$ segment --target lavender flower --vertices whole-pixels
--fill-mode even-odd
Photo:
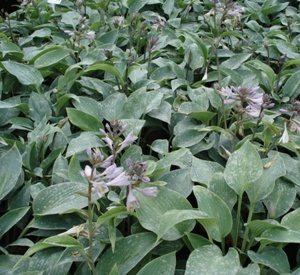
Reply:
[[[245,109],[245,110],[247,114],[250,118],[257,118],[261,116],[262,111],[261,106],[252,104],[249,104]]]
[[[107,136],[103,138],[102,138],[107,144],[111,151],[113,151],[113,140],[111,139]]]
[[[112,180],[107,183],[107,186],[126,186],[130,185],[131,182],[127,174],[125,173],[127,172],[122,172],[121,174]]]
[[[89,158],[89,162],[93,165],[94,168],[100,168],[98,167],[106,168],[112,165],[113,157],[112,155],[106,158],[104,156],[99,148],[93,148],[95,149],[89,148],[88,147],[87,152]]]
[[[290,130],[297,133],[300,133],[300,127],[299,122],[293,119],[290,120],[291,125],[290,126]]]
[[[129,188],[129,192],[127,196],[126,206],[128,211],[133,211],[137,208],[139,208],[139,203],[136,197],[133,195],[132,190],[133,189]]]
[[[103,129],[99,129],[100,133],[104,135],[106,137],[102,138],[105,142],[106,142],[112,153],[116,158],[117,153],[118,154],[125,148],[130,146],[137,138],[132,132],[129,133],[122,142],[118,141],[120,140],[120,136],[124,133],[128,126],[120,121],[115,120],[115,121],[110,122],[110,126],[108,123],[105,126],[107,132]]]
[[[156,197],[158,193],[158,191],[157,187],[152,187],[140,188],[136,187],[133,189],[135,189],[145,196],[148,197]]]
[[[79,172],[81,173],[80,174],[84,177],[89,180],[90,179],[92,179],[97,176],[97,174],[95,168],[93,172],[93,170],[90,166],[86,165],[84,170]]]
[[[84,32],[84,37],[88,39],[92,39],[91,40],[95,39],[95,32],[90,30],[91,31],[89,31],[85,33]]]
[[[26,6],[29,2],[28,1],[30,0],[23,0],[20,5],[22,6]]]
[[[241,16],[244,12],[245,11],[243,7],[238,7],[238,3],[237,2],[233,3],[233,4],[227,12],[227,15],[238,18],[241,17]]]
[[[121,146],[119,148],[117,152],[117,153],[121,152],[124,148],[129,147],[137,138],[138,137],[132,134],[134,133],[130,132],[126,137],[124,141],[120,143]]]
[[[289,108],[285,109],[280,109],[281,113],[285,114],[289,112],[292,112],[292,116],[300,116],[300,101],[296,100],[291,100],[291,106]]]
[[[157,195],[158,191],[156,187],[139,188],[139,185],[144,182],[146,183],[150,182],[150,178],[144,175],[147,168],[147,163],[139,161],[134,162],[130,159],[126,160],[129,171],[128,173],[124,171],[123,167],[119,167],[114,163],[115,157],[114,153],[106,159],[99,148],[92,149],[88,147],[87,154],[92,167],[91,168],[88,164],[82,172],[81,170],[81,175],[87,179],[92,192],[96,192],[100,198],[111,189],[110,187],[128,187],[128,194],[126,204],[128,210],[132,211],[140,205],[137,199],[133,194],[131,190],[135,189],[145,196],[150,197],[154,197]],[[107,124],[105,127],[108,132],[101,129],[100,132],[106,136],[102,139],[105,140],[111,150],[114,151],[117,145],[118,150],[116,153],[131,145],[137,137],[135,137],[131,132],[122,142],[118,142],[119,136],[126,130],[127,126],[119,122],[115,121],[110,124],[112,125]],[[103,172],[98,172],[95,168],[105,168]]]
[[[96,192],[100,199],[105,193],[106,193],[110,190],[109,189],[106,184],[105,182],[91,182],[93,186],[92,189],[93,192]]]
[[[126,162],[127,165],[130,171],[129,174],[130,175],[132,180],[135,181],[139,180],[143,182],[150,182],[150,178],[146,176],[144,176],[144,174],[147,168],[147,164],[146,162],[136,161],[134,164],[131,159],[127,159]]]
[[[121,27],[123,24],[124,20],[124,16],[119,16],[113,19],[113,23],[115,26],[116,27]]]
[[[75,37],[75,32],[73,31],[67,30],[63,31],[71,37]]]
[[[161,17],[156,17],[152,22],[152,27],[156,29],[164,28],[166,24],[165,22],[165,18]]]
[[[62,0],[47,0],[47,1],[52,7],[53,11],[55,11],[55,6],[56,4],[60,4]]]
[[[280,139],[279,138],[279,143],[285,144],[289,142],[289,136],[286,125],[286,122],[284,122],[284,131]]]
[[[98,174],[92,178],[90,178],[90,183],[91,183],[93,187],[93,191],[97,193],[100,198],[106,193],[109,191],[109,186],[128,186],[131,182],[127,174],[124,172],[122,167],[118,167],[114,164],[106,168],[104,172],[100,174]]]
[[[121,174],[123,173],[123,167],[117,167],[115,163],[114,164],[106,168],[104,172],[98,175],[97,178],[99,178],[111,180],[117,177]]]
[[[62,0],[48,0],[46,1],[50,4],[60,4]]]
[[[234,104],[237,111],[241,113],[246,112],[250,118],[257,117],[261,117],[263,114],[263,108],[270,108],[274,106],[274,104],[270,103],[270,97],[267,96],[261,93],[257,93],[260,87],[249,87],[249,88],[242,86],[236,87],[232,86],[230,87],[222,88],[220,93],[224,98],[224,104],[228,105],[229,104]]]

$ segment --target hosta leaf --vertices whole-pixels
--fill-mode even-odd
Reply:
[[[212,243],[205,237],[201,235],[194,233],[186,233],[186,235],[188,238],[193,248],[196,249],[201,247],[205,245],[211,245]]]
[[[110,272],[109,275],[120,275],[120,274],[118,270],[117,264],[116,263]]]
[[[72,124],[78,127],[83,130],[88,131],[93,131],[98,132],[101,127],[102,130],[103,126],[103,125],[101,121],[97,118],[91,115],[76,109],[70,108],[65,109],[67,110],[68,117]]]
[[[106,98],[102,103],[102,107],[103,117],[107,120],[109,121],[121,119],[122,117],[122,110],[125,103],[127,99],[126,95],[122,93],[114,93]]]
[[[59,112],[63,107],[66,103],[72,99],[73,99],[73,105],[74,104],[75,104],[74,102],[77,101],[79,102],[80,100],[78,96],[74,94],[69,93],[67,94],[62,96],[58,98],[58,99],[54,105],[53,105],[56,112],[58,114]]]
[[[202,111],[204,112],[199,111],[201,112],[192,112],[188,114],[189,117],[194,118],[201,121],[206,125],[207,125],[212,118],[217,114],[212,112],[206,111]]]
[[[30,208],[28,207],[21,207],[23,208],[19,208],[11,210],[4,214],[0,219],[0,239],[4,233],[5,233],[12,227],[27,213]]]
[[[160,220],[158,232],[158,239],[163,238],[164,235],[173,227],[177,224],[178,224],[184,221],[191,220],[197,220],[202,224],[203,221],[213,222],[216,220],[215,218],[210,216],[204,212],[199,210],[180,210],[174,209],[176,210],[170,210],[163,214]]]
[[[186,147],[190,147],[196,144],[197,144],[205,137],[207,133],[199,133],[198,130],[194,129],[187,129],[183,131],[175,135],[175,136],[172,142],[173,147],[181,147],[185,148]]]
[[[198,46],[200,50],[201,48],[204,64],[205,67],[207,63],[208,53],[207,45],[203,42],[203,40],[198,37],[200,36],[198,36],[192,32],[187,31],[183,30],[180,31],[184,36],[190,39],[196,43]]]
[[[58,63],[70,55],[70,51],[68,49],[64,48],[59,48],[61,49],[56,49],[49,51],[42,55],[37,58],[34,63],[34,66],[38,69],[52,66]]]
[[[175,252],[173,252],[159,257],[153,260],[149,263],[144,266],[137,274],[138,275],[160,274],[174,274],[175,270],[176,263],[176,259]]]
[[[187,197],[192,191],[194,184],[191,180],[190,177],[190,169],[175,169],[177,170],[173,170],[168,173],[164,174],[164,176],[158,179],[167,183],[167,187],[177,192],[185,197]]]
[[[156,168],[157,170],[162,169],[168,168],[177,160],[189,152],[189,150],[184,148],[181,148],[181,149],[171,152],[165,155],[165,157],[158,161],[157,164]]]
[[[281,221],[281,224],[287,228],[291,230],[297,231],[300,232],[300,208],[298,208],[290,212],[283,217]]]
[[[261,273],[260,266],[258,264],[254,263],[250,264],[248,264],[246,268],[243,268],[241,267],[237,274],[238,275],[260,275]]]
[[[28,105],[30,109],[29,114],[30,118],[31,118],[35,121],[39,122],[45,117],[47,121],[51,116],[52,114],[51,106],[50,102],[42,95],[37,93],[32,92],[30,96],[29,102]]]
[[[52,245],[43,243],[42,242],[38,242],[36,243],[26,251],[26,252],[19,260],[16,264],[15,263],[14,269],[17,267],[24,261],[29,257],[35,253],[44,249],[52,247]]]
[[[215,240],[220,242],[224,237],[230,233],[233,224],[231,212],[225,202],[218,196],[214,193],[207,189],[201,186],[194,186],[193,191],[197,201],[198,209],[202,211],[211,217],[216,219],[216,222],[212,223],[208,220],[207,224],[205,220],[201,223],[205,228],[210,236]]]
[[[38,193],[33,202],[33,210],[35,215],[43,215],[58,214],[74,208],[76,209],[80,209],[87,206],[87,198],[76,193],[80,192],[85,193],[87,192],[87,185],[82,183],[67,182],[69,183],[62,183],[50,186]]]
[[[4,57],[8,54],[22,58],[24,54],[23,53],[21,49],[14,43],[7,41],[1,41],[1,48],[2,56]]]
[[[89,148],[98,147],[102,147],[106,145],[104,143],[95,133],[91,132],[82,132],[77,138],[73,138],[70,142],[67,150],[66,157],[69,157],[77,153],[79,153],[88,149]]]
[[[97,220],[95,227],[97,228],[99,227],[106,222],[118,216],[129,215],[127,214],[134,215],[134,212],[129,212],[126,207],[122,206],[118,206],[116,207],[111,209],[106,212],[100,216]]]
[[[253,251],[249,251],[248,254],[249,258],[255,263],[264,265],[274,270],[280,274],[286,273],[290,273],[290,268],[288,258],[285,252],[281,249],[277,247],[270,247],[272,246],[264,248],[261,253],[256,253]]]
[[[81,18],[81,15],[77,12],[73,11],[69,11],[64,13],[63,12],[61,22],[71,26],[75,29]]]
[[[125,160],[130,159],[134,162],[137,161],[140,161],[142,158],[142,148],[139,146],[135,145],[131,145],[130,147],[125,150],[124,154],[122,154],[121,161],[121,166],[124,167],[128,167]]]
[[[78,182],[82,182],[84,181],[84,177],[79,173],[83,170],[78,159],[77,155],[75,154],[74,154],[71,159],[69,164],[68,171],[68,176],[70,180],[71,181]]]
[[[35,244],[34,243],[34,242],[29,239],[25,238],[20,238],[22,239],[19,239],[15,241],[8,245],[11,246],[23,246],[30,247]]]
[[[205,246],[198,248],[191,252],[187,262],[185,275],[189,275],[208,274],[229,275],[238,274],[240,267],[240,263],[239,256],[236,250],[230,247],[227,254],[223,257],[221,249],[215,245],[205,245]]]
[[[48,244],[53,246],[68,247],[74,247],[83,248],[83,245],[78,241],[72,237],[70,236],[63,235],[61,236],[54,236],[47,238],[41,242],[45,243],[43,244]]]
[[[81,96],[79,97],[75,97],[73,101],[72,99],[72,102],[76,109],[86,113],[96,118],[101,121],[102,119],[102,107],[99,102],[94,99],[90,97]]]
[[[145,107],[145,111],[144,113],[146,114],[155,109],[159,108],[160,105],[163,98],[163,93],[156,91],[154,92],[147,92],[146,95],[146,102],[147,102]]]
[[[274,83],[276,76],[276,75],[271,67],[261,61],[257,59],[256,60],[252,60],[245,63],[245,65],[250,65],[251,68],[255,70],[254,71],[260,79],[267,87],[274,84]],[[257,74],[260,71],[261,72],[263,72],[263,74]],[[266,78],[265,80],[262,78]]]
[[[141,67],[142,66],[133,65],[131,67],[130,65],[128,72],[128,76],[132,83],[135,84],[140,81],[144,80],[145,79],[147,74],[147,70]]]
[[[168,140],[164,139],[156,139],[151,145],[151,149],[155,152],[156,152],[162,155],[166,155],[169,151],[169,144]]]
[[[231,57],[227,60],[222,63],[221,66],[222,67],[228,68],[233,70],[236,69],[244,63],[242,62],[244,62],[250,58],[252,54],[251,53],[245,54],[247,53],[243,53],[239,54],[236,54]]]
[[[286,229],[285,227],[275,220],[269,219],[265,219],[267,220],[254,220],[246,224],[247,227],[249,227],[254,237],[255,236],[259,236],[265,231],[271,228],[279,228]]]
[[[148,113],[149,116],[157,119],[167,123],[170,124],[172,112],[172,107],[169,103],[165,101],[161,101],[161,102],[158,108],[154,109]]]
[[[214,174],[209,182],[208,189],[210,190],[217,195],[226,203],[230,210],[232,210],[237,200],[237,196],[236,194],[227,184],[222,173],[219,172]]]
[[[215,173],[219,172],[223,172],[224,168],[219,164],[215,162],[202,160],[195,157],[192,158],[191,177],[192,181],[197,182],[204,184],[208,186],[210,181],[214,174]]]
[[[166,0],[163,5],[162,7],[164,12],[168,15],[170,16],[170,15],[174,9],[174,0]]]
[[[202,50],[198,46],[196,43],[191,43],[186,49],[185,56],[185,60],[192,70],[193,71],[199,68],[202,68],[204,64],[204,59],[202,55]]]
[[[228,185],[240,196],[242,196],[242,193],[247,190],[251,183],[256,180],[260,177],[263,171],[263,167],[261,159],[256,149],[251,143],[247,141],[243,144],[241,148],[233,153],[229,158],[224,172],[224,177]]]
[[[132,235],[122,239],[116,242],[115,252],[112,252],[112,249],[110,248],[102,255],[96,267],[96,274],[109,274],[116,264],[120,275],[125,275],[137,265],[156,245],[156,237],[154,233],[146,232],[142,233]]]
[[[292,206],[294,202],[297,193],[296,189],[293,184],[290,183],[290,182],[283,178],[279,178],[276,182],[273,190],[271,194],[266,198],[263,201],[267,208],[269,213],[269,216],[276,219],[286,213]]]
[[[61,249],[54,247],[39,251],[30,259],[29,271],[27,272],[33,275],[40,275],[44,274],[51,275],[63,275],[68,273],[70,268],[72,264],[72,260],[70,259],[68,254]]]
[[[97,63],[99,64],[94,64],[90,66],[86,69],[84,70],[84,74],[85,74],[92,71],[97,71],[102,70],[109,73],[114,75],[120,82],[123,85],[124,82],[118,69],[112,65],[111,65],[108,63]]]
[[[82,76],[80,80],[77,80],[78,84],[79,83],[85,88],[97,94],[102,94],[104,99],[115,92],[115,91],[112,85],[110,85],[99,79],[91,77],[86,77]]]
[[[294,99],[298,97],[300,93],[300,70],[298,70],[290,76],[290,77],[284,85],[282,89],[282,94],[292,99]]]
[[[7,71],[18,79],[21,84],[26,85],[33,85],[37,87],[41,85],[44,79],[43,78],[40,72],[36,69],[28,65],[11,61],[3,61],[2,64]]]
[[[273,243],[300,243],[300,232],[298,231],[289,230],[281,228],[272,228],[267,230],[261,235],[262,236],[255,239],[260,242],[261,242],[261,247],[263,247],[268,244]]]
[[[246,191],[251,203],[254,203],[263,199],[267,197],[272,191],[275,185],[275,181],[280,177],[285,175],[286,171],[284,163],[279,154],[275,156],[270,158],[263,159],[263,163],[264,167],[263,172],[259,179],[253,182]]]
[[[118,29],[113,29],[115,30],[105,32],[97,39],[100,41],[104,44],[111,44],[115,43],[115,42],[118,37],[119,31]]]
[[[157,196],[152,198],[146,197],[138,192],[133,192],[139,201],[140,207],[136,209],[136,213],[140,223],[145,228],[159,235],[159,225],[162,218],[165,213],[171,210],[191,210],[192,208],[189,202],[181,195],[176,192],[164,187],[158,187],[159,191]],[[164,240],[176,240],[182,237],[184,233],[192,230],[195,224],[195,221],[185,221],[178,224],[169,229],[163,237]]]
[[[170,65],[165,65],[167,66],[160,67],[158,68],[151,74],[150,79],[155,80],[158,82],[165,80],[174,79],[176,77]]]
[[[143,90],[140,90],[133,92],[128,98],[123,107],[122,112],[122,118],[129,119],[139,119],[143,114],[146,107],[146,102],[147,96],[145,91]]]
[[[291,43],[286,42],[278,39],[277,41],[276,39],[275,45],[280,52],[284,55],[285,55],[289,58],[295,59],[299,59],[300,57],[299,53],[298,55],[298,50],[296,46]]]
[[[20,154],[19,151],[16,146],[13,146],[9,151],[1,155],[0,162],[0,201],[14,188],[22,171],[22,159]]]
[[[187,115],[193,113],[197,113],[206,112],[206,106],[201,105],[195,102],[183,102],[180,106],[178,112],[179,110],[179,113]]]
[[[284,160],[285,164],[289,164],[287,165],[286,166],[286,173],[285,177],[296,185],[300,186],[299,178],[300,170],[300,161],[296,159],[291,157],[290,155],[282,153],[280,153],[280,157]]]
[[[83,221],[78,215],[74,214],[66,214],[64,215],[57,215],[41,216],[35,219],[36,220],[32,223],[30,227],[39,229],[52,230],[62,229],[67,230],[73,227],[73,226],[81,224]]]

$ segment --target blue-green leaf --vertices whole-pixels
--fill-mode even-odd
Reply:
[[[18,179],[21,174],[22,170],[22,159],[20,154],[19,151],[16,146],[13,146],[10,150],[3,154],[0,159],[0,200],[1,200],[14,188],[17,183]]]
[[[239,196],[242,196],[242,193],[248,189],[252,182],[258,179],[261,175],[263,171],[263,167],[261,159],[256,149],[251,143],[247,141],[243,145],[240,149],[234,152],[229,158],[224,172],[224,176],[227,183]]]

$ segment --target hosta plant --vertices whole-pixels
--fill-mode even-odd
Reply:
[[[300,269],[299,253],[300,233],[299,215],[300,131],[299,8],[297,1],[271,0],[265,1],[199,0],[117,0],[113,1],[87,0],[23,0],[10,14],[2,12],[0,24],[0,228],[0,271],[4,274],[273,274],[298,274]]]

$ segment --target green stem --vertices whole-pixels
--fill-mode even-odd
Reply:
[[[223,255],[225,255],[225,238],[222,238],[221,241],[221,247]]]
[[[150,77],[150,72],[151,60],[151,56],[150,41],[148,44],[148,59],[147,70],[148,68],[147,76],[148,80]]]
[[[253,243],[255,239],[254,235],[253,237],[252,235],[249,241],[247,246],[246,251],[250,250],[250,248],[251,248]]]
[[[242,197],[242,193],[240,197],[239,195],[238,201],[238,205],[236,221],[236,228],[234,236],[234,237],[233,245],[236,249],[237,245],[238,236],[240,220],[241,213]]]
[[[249,227],[247,226],[245,230],[244,236],[242,244],[242,246],[241,250],[246,253],[246,248],[248,237],[249,231]],[[251,222],[254,210],[254,204],[252,203],[251,202],[250,207],[247,221],[247,225],[250,221]]]
[[[18,239],[21,239],[27,232],[31,226],[35,221],[35,219],[32,219],[28,224],[23,230],[19,236]]]
[[[92,205],[92,186],[90,182],[89,181],[88,194],[88,221],[89,239],[89,249],[90,267],[93,275],[97,274],[96,273],[95,264],[94,264],[93,245],[93,238],[94,234],[93,221],[93,215],[92,210],[93,212]],[[91,175],[95,174],[94,173],[94,168],[93,167]],[[91,180],[93,180],[92,177],[94,176],[91,176]]]
[[[255,137],[255,135],[259,126],[260,122],[261,122],[262,118],[260,117],[262,112],[263,112],[263,108],[262,107],[259,115],[259,119],[257,121],[255,128],[254,128],[252,136],[250,141],[253,141]]]
[[[187,236],[183,236],[182,240],[185,244],[187,248],[188,248],[191,253],[194,249],[189,240]]]

